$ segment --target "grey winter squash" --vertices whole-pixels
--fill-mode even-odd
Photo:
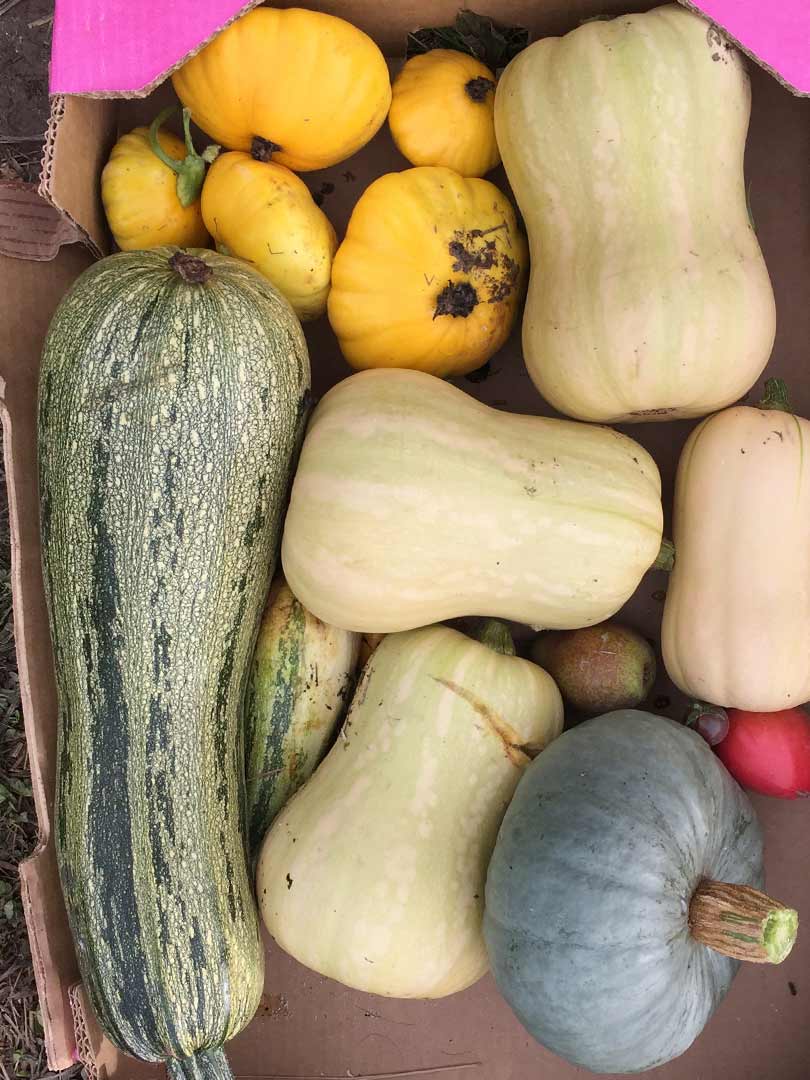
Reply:
[[[293,311],[268,282],[243,263],[211,252],[160,248],[111,256],[86,271],[63,300],[50,327],[41,368],[39,424],[42,545],[60,704],[55,846],[81,972],[102,1027],[118,1048],[148,1061],[167,1059],[171,1078],[230,1077],[222,1045],[249,1021],[262,994],[263,956],[245,852],[241,708],[255,636],[272,569],[282,512],[309,384],[309,357]]]
[[[503,822],[488,872],[484,929],[490,960],[499,988],[527,1029],[545,1046],[571,1062],[601,1073],[640,1071],[663,1063],[687,1050],[729,988],[740,959],[778,963],[792,947],[798,916],[758,891],[763,881],[761,832],[751,804],[701,737],[680,724],[642,712],[628,710],[606,714],[575,727],[549,746],[525,772]]]

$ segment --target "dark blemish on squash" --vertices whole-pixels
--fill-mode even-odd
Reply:
[[[374,964],[374,962],[364,955],[364,961],[365,959],[367,963]]]
[[[492,268],[497,259],[497,248],[494,240],[487,241],[484,245],[476,250],[465,247],[461,240],[457,239],[449,242],[448,249],[450,254],[455,260],[451,268],[457,272],[469,273],[476,269],[483,270]],[[467,235],[471,237],[473,233],[481,230],[473,230]]]
[[[793,981],[788,981],[788,986],[791,996],[797,996],[797,987]]]
[[[654,707],[660,709],[665,709],[669,707],[671,703],[671,699],[665,695],[660,695],[653,700]],[[648,672],[647,666],[645,664],[645,677]]]
[[[666,598],[666,590],[655,590],[651,595],[652,599],[659,603],[663,603]]]
[[[633,459],[634,463],[639,464],[638,458],[634,456],[633,455],[632,461]]]
[[[423,276],[425,280],[427,285],[430,286],[435,280],[435,275],[428,276],[428,274],[423,272]]]
[[[537,489],[536,485],[524,485],[524,491],[531,497],[537,494]]]
[[[777,430],[773,430],[772,433],[778,437],[780,441],[784,441],[784,438],[783,433]]]
[[[465,379],[470,382],[476,384],[482,382],[490,376],[493,372],[489,360],[480,367],[465,375]]]
[[[519,268],[513,259],[503,254],[502,260],[504,271],[504,275],[500,281],[491,283],[489,298],[489,303],[499,303],[505,301],[513,291],[519,278]]]
[[[744,455],[746,453],[745,449],[741,448],[740,449],[740,453]]]
[[[640,410],[635,410],[629,414],[633,416],[662,416],[669,415],[677,410],[673,407],[665,407],[661,408],[655,408]]]
[[[293,880],[289,872],[286,875],[286,880],[288,892],[292,888]]]
[[[479,302],[478,294],[473,286],[468,282],[454,282],[448,281],[447,285],[442,289],[437,298],[433,319],[443,315],[466,318],[470,315]]]

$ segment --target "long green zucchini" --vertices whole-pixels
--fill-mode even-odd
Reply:
[[[309,368],[305,342],[292,311],[267,281],[244,264],[208,251],[185,253],[166,248],[114,255],[86,271],[62,302],[49,330],[40,374],[39,435],[43,558],[60,703],[56,821],[56,843],[62,884],[82,975],[102,1027],[118,1048],[145,1060],[166,1060],[172,1078],[231,1076],[222,1045],[248,1022],[257,1007],[263,983],[263,953],[246,861],[242,705],[257,628],[272,569],[292,463],[308,398]]]
[[[360,645],[360,635],[326,625],[306,610],[293,594],[281,576],[273,583],[260,627],[246,701],[246,759],[249,845],[253,859],[258,858],[261,842],[279,810],[315,770],[327,750],[351,700]]]

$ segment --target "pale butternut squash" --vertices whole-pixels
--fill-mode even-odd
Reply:
[[[482,928],[486,871],[500,822],[524,768],[562,730],[562,700],[552,679],[538,666],[509,654],[511,642],[502,624],[487,627],[487,646],[441,625],[386,637],[367,664],[339,740],[315,773],[279,814],[264,842],[257,870],[257,894],[265,924],[280,946],[309,968],[357,989],[386,996],[436,998],[462,990],[486,972],[487,964]]]
[[[766,712],[784,710],[810,700],[810,472],[805,465],[810,438],[810,422],[784,410],[786,402],[778,380],[768,380],[767,407],[736,407],[711,416],[695,429],[684,447],[678,467],[674,506],[675,563],[666,598],[662,636],[663,657],[670,677],[686,694],[717,705]]]
[[[769,359],[775,331],[775,307],[769,276],[747,211],[743,159],[750,109],[750,87],[742,58],[705,20],[673,3],[642,14],[588,22],[563,37],[538,40],[511,61],[498,83],[495,108],[496,133],[506,171],[524,217],[529,238],[532,269],[523,325],[523,347],[528,370],[539,391],[557,410],[580,419],[616,422],[700,416],[733,403],[751,387]]]
[[[448,383],[421,372],[391,369],[360,372],[331,389],[316,408],[304,443],[286,520],[282,557],[288,584],[307,609],[328,624],[365,633],[392,633],[463,615],[491,615],[545,628],[575,628],[605,620],[624,604],[660,551],[662,520],[659,473],[650,455],[634,441],[611,429],[553,419],[510,414],[488,407]]]

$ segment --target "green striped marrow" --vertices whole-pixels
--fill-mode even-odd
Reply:
[[[46,341],[40,380],[39,437],[43,559],[60,703],[55,837],[63,890],[83,978],[103,1030],[120,1049],[148,1061],[167,1060],[170,1078],[231,1076],[222,1045],[249,1022],[263,990],[263,953],[245,854],[242,706],[252,651],[274,559],[291,469],[308,396],[309,366],[304,339],[292,311],[265,279],[241,262],[210,252],[161,248],[105,258],[80,277],[57,310]]]
[[[246,758],[249,848],[255,859],[264,836],[279,810],[315,770],[328,749],[351,699],[360,645],[358,634],[330,627],[308,612],[292,593],[282,577],[274,580],[260,627],[246,703]]]

